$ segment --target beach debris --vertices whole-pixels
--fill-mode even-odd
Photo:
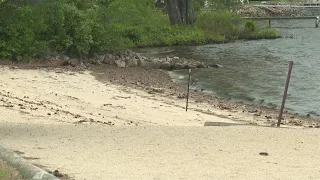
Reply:
[[[260,152],[259,155],[263,156],[267,156],[270,155],[266,152]]]
[[[265,118],[270,119],[272,119],[272,116],[267,116],[266,114]]]
[[[126,99],[130,99],[132,97],[130,96],[126,97],[122,96],[115,96],[118,98]]]
[[[257,113],[259,111],[257,110],[250,110],[247,112],[252,113]]]
[[[59,177],[60,178],[65,176],[62,174],[57,170],[56,170],[53,172],[52,173],[55,177]]]
[[[166,91],[162,88],[152,88],[152,91],[158,93],[164,93]]]

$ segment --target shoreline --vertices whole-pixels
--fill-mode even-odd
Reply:
[[[117,68],[112,66],[101,64],[103,65],[96,65],[84,68],[79,66],[74,67],[68,66],[53,66],[52,62],[46,65],[42,64],[39,68],[38,64],[32,65],[19,64],[13,65],[4,65],[7,67],[14,69],[46,69],[50,71],[55,71],[57,67],[63,71],[68,71],[82,73],[85,71],[90,71],[90,74],[94,76],[99,82],[108,82],[114,85],[123,87],[124,88],[132,88],[162,98],[168,98],[174,100],[168,104],[177,106],[174,101],[179,103],[180,108],[185,106],[186,89],[179,84],[173,81],[168,72],[164,70],[135,67]],[[210,93],[190,91],[190,102],[196,106],[191,106],[190,108],[196,111],[240,122],[256,125],[273,126],[276,124],[279,110],[257,105],[251,105],[243,103],[235,102],[217,97],[213,97]],[[319,120],[318,119],[301,116],[291,113],[285,112],[283,116],[282,127],[283,125],[319,128]]]
[[[265,106],[251,105],[243,103],[235,102],[217,97],[215,97],[208,93],[204,92],[200,92],[190,91],[190,100],[200,108],[199,111],[214,115],[231,119],[237,121],[243,121],[241,118],[246,117],[244,122],[248,121],[252,124],[273,126],[277,121],[279,110],[266,107]],[[131,78],[126,80],[120,80],[112,76],[116,70],[111,73],[106,73],[110,76],[111,83],[122,86],[129,87],[145,91],[150,92],[150,87],[163,88],[166,93],[156,93],[161,96],[178,99],[185,99],[186,93],[187,90],[177,83],[174,83],[167,71],[159,70],[131,69],[124,68],[122,69],[118,69],[118,74],[126,74],[125,76]],[[283,117],[287,124],[288,125],[311,127],[318,127],[319,120],[298,115],[291,113],[285,111]],[[147,80],[140,78],[144,75],[137,75],[134,77],[133,73],[137,73],[152,75],[151,78]],[[92,72],[100,72],[99,67],[95,67]],[[163,76],[161,78],[162,83],[154,82],[160,79],[159,76]],[[98,75],[98,79],[103,77]],[[203,109],[207,109],[209,111],[203,111]],[[141,80],[145,80],[145,82],[141,82]],[[140,82],[137,86],[136,82]]]

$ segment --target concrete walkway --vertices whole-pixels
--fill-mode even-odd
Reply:
[[[240,179],[320,179],[320,134],[319,129],[301,129],[273,128],[250,126],[198,127],[168,127],[162,126],[114,127],[98,125],[74,125],[70,124],[50,125],[0,123],[0,142],[19,152],[33,163],[42,165],[52,171],[57,169],[63,173],[67,173],[77,180],[136,179]],[[260,156],[259,152],[267,152],[269,156]]]

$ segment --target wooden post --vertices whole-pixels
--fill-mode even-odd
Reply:
[[[191,69],[189,69],[188,83],[187,95],[186,106],[186,113],[188,109],[188,104],[189,96],[190,88],[191,74]]]
[[[269,19],[268,22],[269,28],[271,28],[271,19]]]
[[[278,121],[277,126],[280,127],[281,122],[283,114],[283,110],[284,110],[285,103],[287,96],[288,89],[291,76],[292,66],[293,68],[293,63],[294,62],[290,61],[288,74],[287,77],[285,88],[284,92],[281,106],[278,118]]]

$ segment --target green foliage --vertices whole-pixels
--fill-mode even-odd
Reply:
[[[249,20],[245,22],[245,31],[252,32],[256,32],[258,29],[258,25],[254,22],[251,20]]]
[[[277,37],[277,32],[270,30],[259,32],[258,27],[254,22],[245,22],[237,16],[227,12],[205,13],[199,14],[195,26],[171,26],[167,15],[154,8],[154,0],[44,0],[18,0],[13,4],[8,0],[4,0],[0,2],[0,59],[14,59],[19,60],[26,59],[30,60],[55,54],[66,54],[77,57],[86,56],[108,52],[116,52],[128,48],[152,46],[160,46],[190,44],[201,44],[211,42],[219,43],[242,38],[250,39],[269,38]],[[204,0],[194,0],[194,8],[201,8],[204,4]]]
[[[273,39],[279,37],[279,36],[276,32],[272,30],[268,30],[260,31],[258,26],[255,22],[251,20],[245,21],[238,16],[228,12],[214,12],[216,13],[208,12],[200,14],[196,22],[196,26],[200,29],[204,31],[206,42],[213,43],[218,43],[227,42],[239,39]]]
[[[233,39],[233,37],[238,35],[239,33],[239,29],[237,25],[242,21],[240,18],[232,14],[227,12],[215,13],[207,13],[209,12],[200,14],[196,22],[196,26],[204,31],[206,38],[207,42],[219,42],[224,41],[227,39]]]

